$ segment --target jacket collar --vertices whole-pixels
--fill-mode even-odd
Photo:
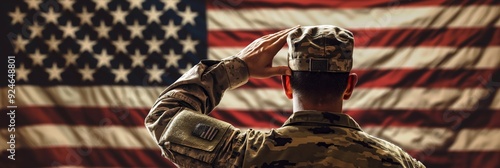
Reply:
[[[313,125],[322,125],[337,126],[349,128],[354,129],[361,131],[363,131],[362,130],[356,121],[346,114],[320,111],[297,111],[292,114],[284,124],[283,126],[294,125],[302,125],[302,123],[307,123]]]

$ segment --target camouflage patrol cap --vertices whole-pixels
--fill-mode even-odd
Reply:
[[[331,25],[321,25],[317,26],[303,26],[288,33],[287,42],[289,47],[288,58],[288,65],[292,71],[303,71],[326,72],[351,72],[353,59],[352,57],[354,41],[353,34],[349,31],[343,28]]]

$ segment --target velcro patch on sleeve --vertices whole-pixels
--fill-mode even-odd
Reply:
[[[188,148],[192,148],[209,152],[212,152],[217,146],[221,142],[225,140],[224,136],[229,133],[232,133],[232,131],[227,131],[235,128],[228,123],[189,109],[183,109],[174,117],[165,131],[164,135],[160,138],[160,142],[168,142],[172,144],[181,145]],[[175,151],[181,153],[183,152]]]
[[[192,133],[194,136],[210,141],[212,141],[215,137],[219,131],[217,128],[204,124],[200,123],[199,124],[198,123]]]

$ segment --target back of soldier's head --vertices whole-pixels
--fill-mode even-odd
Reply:
[[[328,25],[321,25],[317,26],[303,26],[293,31],[288,34],[287,42],[289,47],[288,58],[288,65],[292,71],[291,84],[293,91],[304,98],[309,99],[340,98],[346,88],[349,74],[352,68],[353,61],[352,57],[354,41],[353,34],[347,30],[336,26]]]

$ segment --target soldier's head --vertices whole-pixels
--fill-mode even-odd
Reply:
[[[286,95],[291,99],[294,95],[303,101],[315,102],[322,104],[337,100],[349,99],[357,80],[357,75],[351,72],[353,61],[352,57],[354,41],[353,34],[347,30],[336,26],[328,25],[322,25],[318,26],[303,26],[293,31],[288,34],[287,42],[289,47],[288,58],[288,64],[292,72],[292,76],[282,76],[283,85]]]

